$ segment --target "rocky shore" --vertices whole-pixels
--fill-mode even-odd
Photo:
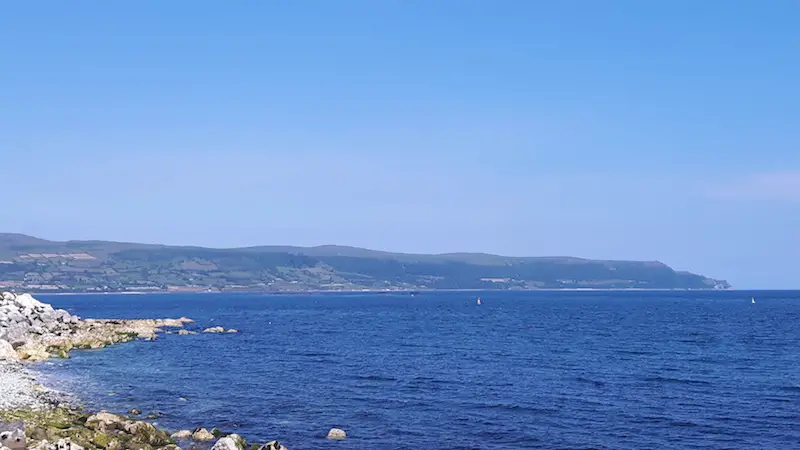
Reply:
[[[176,319],[115,320],[84,319],[37,300],[30,295],[5,292],[0,297],[0,423],[0,443],[0,450],[24,448],[43,450],[111,449],[116,450],[178,450],[183,446],[187,448],[221,450],[261,449],[266,450],[286,450],[284,446],[276,441],[260,444],[248,444],[244,438],[215,429],[182,430],[171,433],[145,421],[136,419],[137,411],[131,411],[130,417],[103,412],[85,412],[66,394],[49,389],[37,383],[34,373],[26,368],[27,363],[41,361],[52,357],[67,358],[74,349],[94,349],[139,339],[152,340],[168,328],[179,329],[181,335],[190,334],[182,328],[193,320],[184,317]],[[215,330],[206,332],[236,332],[236,330]]]

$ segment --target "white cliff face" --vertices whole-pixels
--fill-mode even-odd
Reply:
[[[35,337],[47,334],[60,335],[64,333],[68,333],[79,320],[77,316],[70,315],[67,311],[54,308],[48,304],[38,301],[29,294],[16,294],[4,291],[0,297],[0,340],[4,340],[17,347],[26,343]]]

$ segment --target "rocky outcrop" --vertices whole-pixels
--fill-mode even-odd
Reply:
[[[16,347],[21,345],[38,336],[53,335],[60,335],[68,332],[80,321],[79,317],[71,315],[65,310],[56,310],[51,306],[35,299],[29,294],[16,294],[4,291],[0,297],[0,339],[7,341]]]
[[[109,320],[80,318],[41,302],[26,294],[1,293],[0,298],[0,422],[21,421],[27,426],[27,448],[42,450],[114,449],[180,450],[175,441],[187,442],[193,448],[209,448],[213,440],[218,439],[212,448],[218,450],[242,450],[248,447],[246,441],[236,434],[226,434],[215,428],[213,433],[202,427],[194,431],[182,430],[171,435],[151,423],[133,418],[141,414],[141,410],[131,409],[129,418],[104,411],[88,415],[80,409],[66,406],[71,397],[47,389],[37,383],[23,362],[39,361],[55,356],[66,358],[72,349],[97,348],[138,339],[153,340],[165,328],[172,327],[181,328],[177,334],[195,334],[181,327],[193,320],[183,317],[175,319]],[[287,450],[278,441],[272,441],[263,445],[253,444],[252,448],[267,450]],[[216,326],[212,332],[238,332]],[[159,418],[160,414],[148,414],[147,419]]]
[[[245,439],[237,434],[226,434],[217,430],[218,434],[222,434],[212,447],[211,442],[217,438],[205,428],[200,428],[193,433],[188,430],[179,431],[170,436],[165,430],[159,429],[151,423],[103,411],[93,414],[88,414],[77,408],[58,406],[53,408],[37,410],[30,409],[6,410],[0,409],[0,421],[12,422],[16,421],[24,423],[28,449],[51,450],[60,450],[66,448],[137,450],[179,450],[177,443],[186,444],[187,448],[201,448],[215,450],[242,450],[250,448],[265,450],[289,450],[277,441],[272,441],[265,444],[248,444]]]
[[[28,448],[36,448],[44,450],[79,449],[83,448],[102,449],[154,449],[173,450],[177,448],[166,432],[158,429],[152,424],[104,412],[91,415],[85,414],[78,410],[64,407],[58,407],[47,410],[23,410],[0,412],[0,420],[14,419],[25,421],[27,428],[26,432]]]
[[[144,319],[136,320],[84,319],[37,300],[28,294],[16,294],[5,291],[0,298],[0,359],[14,359],[8,353],[8,346],[1,342],[7,342],[15,351],[19,359],[31,362],[44,360],[54,356],[66,358],[72,349],[94,349],[137,339],[152,340],[165,328],[180,328],[193,321],[185,316],[178,319]]]

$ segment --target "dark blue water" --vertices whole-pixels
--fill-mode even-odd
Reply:
[[[132,408],[165,412],[158,424],[173,429],[215,425],[254,440],[279,439],[292,449],[518,448],[599,449],[685,448],[690,449],[800,448],[800,293],[541,292],[537,293],[482,293],[483,305],[477,307],[474,293],[424,293],[420,295],[220,295],[64,296],[42,298],[85,317],[192,317],[198,321],[190,329],[218,325],[240,329],[241,334],[166,335],[154,342],[138,342],[101,350],[76,352],[71,359],[44,366],[92,403],[120,413]],[[323,439],[333,425],[346,429],[350,438],[342,443]]]

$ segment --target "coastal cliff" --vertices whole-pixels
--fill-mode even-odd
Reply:
[[[204,429],[178,431],[172,434],[147,421],[135,418],[141,413],[132,409],[127,417],[102,411],[93,413],[84,411],[75,402],[71,394],[54,391],[38,383],[35,372],[26,365],[52,357],[68,358],[71,351],[78,349],[94,349],[139,339],[152,340],[168,328],[180,328],[180,336],[192,333],[182,328],[193,320],[187,318],[126,320],[108,319],[84,319],[37,300],[30,295],[4,292],[0,296],[0,400],[0,425],[10,429],[6,430],[0,427],[0,450],[23,448],[45,450],[113,449],[118,450],[180,450],[179,444],[188,444],[191,448],[221,450],[240,450],[246,448],[247,442],[240,436],[214,429],[210,432]],[[261,445],[253,444],[250,448],[268,450],[287,450],[280,442],[274,441]],[[219,330],[204,330],[212,334]]]

